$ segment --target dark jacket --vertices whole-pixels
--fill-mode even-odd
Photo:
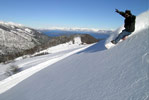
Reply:
[[[136,16],[135,16],[131,14],[130,17],[126,18],[125,19],[124,24],[125,22],[124,26],[126,31],[130,32],[134,32],[135,28],[135,22]],[[119,14],[123,16],[124,17],[125,17],[125,13],[123,12],[119,12]]]

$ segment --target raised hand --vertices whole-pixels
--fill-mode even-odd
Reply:
[[[117,9],[115,9],[115,12],[119,13],[119,10]]]

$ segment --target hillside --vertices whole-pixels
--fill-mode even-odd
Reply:
[[[81,37],[81,39],[82,43],[86,43],[88,44],[97,42],[98,40],[94,38],[89,35],[85,34],[80,35],[78,34],[74,34],[76,35],[71,34],[67,36],[51,37],[48,36],[34,29],[27,27],[26,27],[22,25],[10,22],[0,22],[0,62],[5,62],[11,60],[12,60],[17,57],[29,54],[32,54],[38,51],[49,48],[50,47],[54,46],[71,41],[72,40],[76,37]]]
[[[13,47],[15,49],[17,48],[18,50],[21,49],[28,49],[40,44],[41,43],[42,43],[48,39],[46,36],[39,32],[31,28],[23,26],[23,25],[13,23],[9,22],[0,22],[0,42],[1,40],[0,44],[2,48],[3,46],[4,49],[4,47],[8,49]],[[15,50],[13,50],[9,52],[14,52]],[[3,48],[2,51],[0,52],[6,53],[4,52],[3,52]]]
[[[0,97],[1,100],[149,100],[149,72],[148,74],[149,67],[149,29],[149,25],[148,21],[149,15],[149,11],[147,11],[138,16],[136,20],[136,30],[133,35],[132,35],[127,39],[111,49],[107,50],[104,45],[108,41],[114,37],[113,33],[107,40],[103,40],[83,50],[81,49],[76,52],[69,54],[64,54],[68,56],[63,57],[58,61],[52,64],[48,61],[43,62],[36,66],[34,69],[41,67],[47,67],[25,79],[7,91],[1,94]],[[16,78],[21,79],[21,75],[17,74],[19,75],[13,76],[7,80],[5,80],[0,83],[1,87],[0,88],[7,88],[7,86],[11,85],[16,82],[12,78],[18,79]],[[117,31],[114,32],[118,34]],[[6,84],[5,82],[9,82]]]
[[[41,33],[31,28],[23,26],[24,25],[17,24],[10,22],[0,22],[0,62],[2,61],[6,61],[4,60],[9,58],[6,58],[6,56],[12,56],[16,54],[24,51],[27,50],[31,49],[48,41],[49,40],[48,36],[44,35]]]

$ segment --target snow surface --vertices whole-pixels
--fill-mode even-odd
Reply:
[[[74,39],[74,42],[72,41],[62,44],[56,45],[58,46],[51,47],[46,50],[41,51],[40,53],[44,52],[53,53],[61,52],[67,50],[78,47],[80,47],[78,46],[82,44],[81,37],[74,37],[73,41]]]
[[[119,43],[118,45],[112,48],[107,50],[104,45],[109,40],[114,36],[112,34],[110,38],[106,39],[108,40],[103,40],[95,44],[88,47],[87,46],[74,50],[68,53],[65,52],[64,55],[59,57],[55,59],[48,58],[44,61],[42,56],[38,61],[42,60],[42,62],[34,66],[23,72],[19,73],[0,82],[0,90],[2,94],[0,96],[0,100],[149,100],[149,40],[149,21],[146,23],[147,16],[149,16],[149,11],[147,11],[137,17],[136,24],[136,30],[133,35],[124,41]]]
[[[47,49],[36,53],[32,55],[25,55],[21,57],[16,58],[14,62],[7,64],[3,65],[5,64],[0,64],[0,80],[2,80],[6,78],[8,78],[2,82],[0,89],[0,93],[5,91],[13,86],[17,84],[21,81],[38,71],[46,67],[47,66],[41,67],[40,66],[41,66],[42,62],[44,62],[43,64],[46,62],[44,61],[52,62],[47,64],[49,65],[52,64],[68,56],[73,54],[74,53],[79,51],[77,50],[81,50],[88,47],[89,46],[93,45],[94,44],[88,45],[80,45],[82,44],[81,39],[80,37],[75,37],[74,40],[66,43],[51,47]],[[9,77],[7,74],[8,71],[11,66],[18,66],[23,72],[20,73],[14,76],[10,77],[11,80],[13,79],[14,81],[13,77],[16,78],[17,76],[17,82],[16,80],[14,84],[12,84],[12,81],[10,81],[8,77]],[[49,55],[42,56],[38,57],[34,57],[35,56],[39,54],[43,54],[41,53],[49,53]],[[28,72],[28,75],[25,75],[22,79],[22,77],[24,74],[22,76],[22,73],[24,73],[27,74]],[[29,73],[27,70],[27,73],[26,73],[26,69],[29,69]],[[21,77],[20,81],[19,79],[18,81],[18,77]],[[10,82],[11,83],[10,85],[6,85]],[[37,69],[37,67],[38,64],[39,68]],[[3,88],[5,86],[8,88]],[[32,67],[36,67],[36,68],[34,68]],[[26,59],[23,58],[28,58]],[[32,58],[33,56],[34,58]]]
[[[39,51],[41,52],[36,52],[35,54],[29,55],[25,55],[21,57],[16,58],[13,62],[12,60],[12,63],[4,64],[0,64],[0,80],[2,80],[10,76],[7,75],[9,74],[7,73],[11,66],[18,66],[21,70],[22,71],[26,70],[26,69],[41,63],[44,61],[53,59],[53,58],[57,58],[63,55],[67,55],[65,54],[74,51],[72,50],[80,49],[87,46],[87,47],[90,45],[82,45],[82,42],[80,37],[73,37],[75,38],[71,41],[63,44],[60,44],[56,46],[51,47],[45,50]],[[47,56],[37,57],[36,56],[41,54],[51,54]],[[50,57],[51,59],[49,59]],[[33,57],[35,58],[32,58]],[[26,58],[28,59],[25,59]]]

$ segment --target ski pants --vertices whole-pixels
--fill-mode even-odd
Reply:
[[[130,35],[132,32],[129,32],[125,30],[123,30],[114,41],[116,43],[117,43],[126,36]]]

